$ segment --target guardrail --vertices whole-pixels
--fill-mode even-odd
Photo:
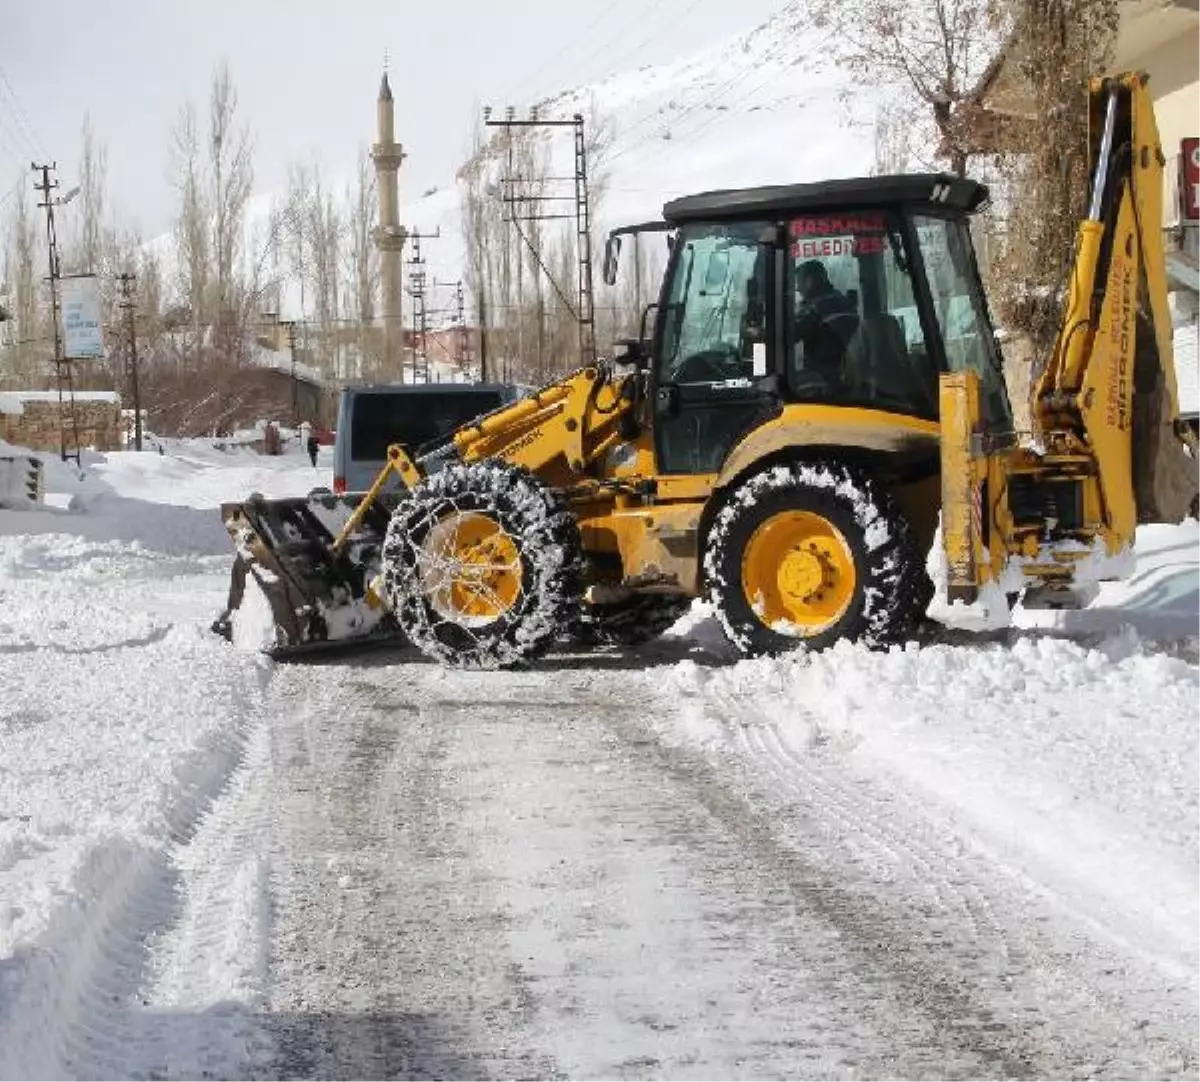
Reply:
[[[24,510],[33,508],[44,504],[43,465],[41,458],[22,455],[0,455],[0,508]]]

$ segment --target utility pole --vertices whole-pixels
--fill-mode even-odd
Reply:
[[[458,341],[457,346],[458,362],[463,369],[469,371],[471,359],[471,344],[469,330],[466,324],[465,300],[463,283],[460,278],[455,284],[455,299],[457,335]]]
[[[77,193],[78,188],[62,198],[51,198],[51,192],[59,187],[58,181],[49,179],[51,172],[57,169],[56,163],[44,164],[31,163],[31,170],[40,176],[40,181],[34,183],[34,190],[41,194],[42,200],[37,206],[46,210],[46,229],[54,346],[53,362],[55,366],[59,408],[60,448],[62,462],[74,457],[77,467],[81,465],[79,438],[71,362],[65,357],[62,337],[58,285],[61,275],[54,210],[55,206],[65,205]],[[64,413],[64,390],[69,411],[73,450],[68,453],[66,420]]]
[[[281,323],[287,330],[290,355],[293,417],[293,428],[299,430],[299,405],[296,349],[297,341],[296,320],[288,320]]]
[[[508,145],[512,146],[512,128],[556,128],[569,127],[573,129],[575,169],[572,177],[547,177],[548,182],[573,182],[573,195],[519,193],[513,187],[530,179],[512,175],[511,148],[509,156],[509,172],[501,179],[502,200],[508,209],[505,222],[513,224],[519,237],[530,251],[539,267],[577,323],[582,364],[589,365],[596,361],[595,324],[590,224],[590,197],[586,150],[585,122],[582,114],[576,113],[569,119],[539,119],[534,110],[528,120],[516,120],[513,107],[507,107],[504,120],[493,120],[491,106],[484,107],[484,126],[504,128]],[[551,273],[521,227],[521,222],[538,222],[573,218],[576,226],[577,308],[567,297],[564,289]],[[537,210],[536,204],[574,203],[574,214],[547,213]]]
[[[480,351],[480,383],[486,383],[488,378],[488,360],[487,345],[488,341],[487,326],[487,317],[485,297],[485,291],[481,283],[477,304],[479,319]]]
[[[421,239],[440,239],[440,227],[432,233],[421,233],[415,230],[407,232],[406,237],[412,241],[412,256],[407,262],[410,272],[410,293],[413,303],[413,333],[419,345],[414,351],[412,382],[417,383],[418,359],[421,366],[424,382],[428,384],[430,375],[427,348],[427,284],[425,267],[426,261],[421,254]]]
[[[451,305],[445,308],[435,309],[433,313],[451,319],[450,328],[454,334],[453,350],[445,349],[446,354],[464,373],[469,372],[472,355],[472,346],[466,320],[466,310],[464,286],[461,278],[454,281],[439,281],[435,278],[432,284],[434,289],[443,289],[452,291],[453,301]]]
[[[143,442],[142,417],[139,383],[139,372],[137,350],[135,303],[133,291],[137,276],[131,272],[126,272],[117,276],[121,290],[121,299],[120,306],[126,314],[130,362],[130,378],[134,412],[134,445],[136,451],[142,451]]]

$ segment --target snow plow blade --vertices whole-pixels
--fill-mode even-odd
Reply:
[[[267,500],[256,494],[243,502],[223,504],[220,513],[236,550],[227,608],[213,624],[213,630],[231,640],[253,636],[253,642],[271,657],[299,657],[354,643],[404,641],[391,616],[370,588],[379,570],[379,555],[396,496],[382,493],[368,507],[360,523],[339,552],[333,542],[365,496],[364,492],[338,496],[321,491],[304,497]],[[234,626],[242,609],[249,575],[269,604],[273,629],[248,625],[244,636]]]

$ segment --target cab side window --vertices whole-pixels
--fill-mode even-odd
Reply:
[[[754,367],[756,345],[761,356],[766,344],[767,268],[769,250],[758,241],[763,225],[735,223],[686,229],[680,239],[682,247],[664,311],[665,321],[660,381],[676,385],[719,382],[765,374]]]
[[[786,376],[789,399],[878,409],[930,418],[937,417],[937,374],[921,328],[899,218],[881,210],[807,215],[791,220],[786,298],[791,306]]]

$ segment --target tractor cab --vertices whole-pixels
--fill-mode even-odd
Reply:
[[[629,344],[625,357],[648,367],[658,470],[668,474],[717,473],[739,439],[792,404],[872,411],[937,422],[939,374],[970,370],[980,377],[985,421],[991,430],[1011,430],[1012,420],[999,354],[970,237],[969,218],[987,199],[987,189],[971,180],[937,174],[878,177],[705,193],[667,203],[662,222],[613,231],[603,261],[605,281],[615,281],[622,234],[670,230],[671,254],[658,302],[644,314],[642,342]]]

